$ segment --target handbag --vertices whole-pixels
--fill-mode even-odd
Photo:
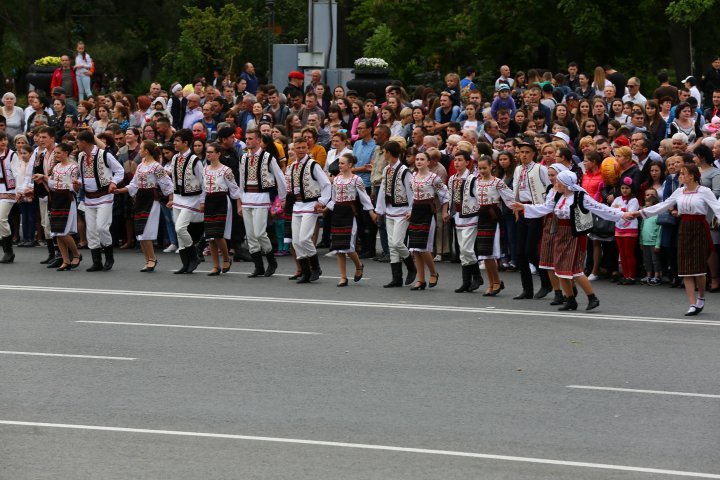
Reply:
[[[574,202],[571,208],[571,227],[572,235],[576,237],[582,236],[592,231],[593,227],[593,215],[583,206],[584,192],[576,192]]]
[[[614,221],[604,219],[598,216],[593,214],[593,224],[592,233],[600,237],[610,237],[614,236],[615,228],[616,225]]]
[[[661,212],[657,217],[656,223],[661,226],[667,226],[669,227],[676,226],[678,222],[678,218],[672,215],[669,211]]]

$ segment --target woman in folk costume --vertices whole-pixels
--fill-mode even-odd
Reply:
[[[161,210],[159,199],[163,196],[168,196],[173,192],[174,186],[168,173],[159,162],[161,150],[152,140],[146,140],[141,143],[138,153],[143,160],[137,167],[134,175],[128,186],[115,190],[114,194],[122,194],[127,193],[134,198],[134,230],[145,258],[145,264],[140,272],[153,272],[157,264],[157,258],[154,252],[153,242],[157,239]]]
[[[427,266],[430,274],[429,287],[431,288],[437,285],[439,278],[432,255],[434,242],[435,222],[435,198],[438,197],[442,206],[442,217],[444,222],[448,222],[451,218],[448,212],[449,196],[447,187],[439,176],[429,171],[429,158],[425,152],[421,152],[416,155],[415,165],[417,169],[411,176],[411,188],[413,195],[412,210],[405,216],[409,220],[408,235],[408,250],[413,253],[417,275],[417,281],[411,290],[424,290],[426,286],[425,277],[425,266]]]
[[[345,153],[337,160],[339,168],[339,174],[334,177],[330,201],[326,207],[333,211],[331,231],[331,245],[330,250],[336,253],[341,280],[336,286],[343,287],[348,285],[346,266],[346,256],[350,257],[354,264],[356,269],[354,277],[355,282],[360,281],[363,275],[364,266],[361,262],[355,249],[357,232],[358,201],[364,209],[369,212],[373,221],[377,221],[372,202],[365,189],[362,179],[351,171],[358,160],[350,153]]]
[[[552,212],[545,216],[541,238],[538,268],[546,270],[554,291],[554,297],[549,305],[562,305],[566,302],[561,289],[559,280],[554,271],[554,245],[552,228],[554,212]],[[557,180],[557,175],[563,171],[569,170],[561,163],[554,163],[548,167],[548,176],[550,183],[546,197],[546,203],[554,204],[554,199],[557,192],[555,188]]]
[[[478,175],[476,193],[478,205],[478,224],[475,248],[477,259],[484,262],[490,285],[483,296],[495,296],[505,287],[499,276],[499,271],[497,261],[502,256],[501,236],[502,213],[500,209],[500,201],[504,202],[508,206],[513,202],[515,197],[512,190],[500,179],[492,175],[492,158],[484,155],[480,157],[477,163]],[[476,265],[476,275],[480,278],[479,265]]]
[[[51,234],[60,251],[62,258],[62,265],[55,270],[64,271],[77,268],[82,260],[72,235],[77,233],[77,212],[75,196],[80,187],[79,177],[80,173],[78,165],[69,158],[73,150],[69,144],[63,143],[55,147],[55,158],[58,162],[52,168],[49,176],[37,174],[34,179],[43,181],[51,191],[50,200],[50,222]]]
[[[12,263],[15,257],[13,250],[12,233],[8,219],[11,211],[16,202],[16,179],[13,173],[13,167],[15,163],[20,162],[16,152],[9,148],[9,138],[5,132],[0,132],[0,241],[2,245],[4,255],[0,261],[0,263]]]
[[[706,284],[707,260],[713,247],[706,215],[712,210],[716,216],[720,215],[720,203],[715,197],[711,189],[700,185],[700,171],[696,165],[686,163],[680,169],[680,182],[683,186],[676,189],[668,199],[651,207],[646,207],[637,212],[625,212],[625,218],[650,217],[676,208],[680,216],[677,247],[678,269],[678,276],[683,279],[690,306],[685,316],[695,316],[704,309]]]
[[[586,256],[587,240],[587,233],[579,232],[574,235],[573,223],[580,214],[590,212],[606,220],[617,221],[624,215],[621,211],[599,203],[591,198],[583,188],[577,184],[577,177],[573,172],[565,170],[558,174],[555,186],[556,194],[552,199],[541,205],[533,205],[514,203],[511,207],[517,211],[523,211],[527,218],[538,218],[554,212],[551,229],[553,240],[554,271],[560,282],[566,298],[565,303],[559,311],[577,310],[578,306],[573,290],[572,281],[576,281],[589,298],[586,310],[591,310],[599,306],[599,301],[593,290],[592,286],[584,273],[584,264]]]
[[[232,203],[230,199],[240,199],[241,191],[235,180],[234,175],[230,167],[220,164],[222,148],[218,143],[212,143],[207,146],[206,154],[209,162],[203,169],[203,185],[201,209],[204,213],[204,221],[205,235],[209,242],[210,251],[213,262],[213,268],[207,276],[217,276],[230,270],[231,261],[226,240],[231,238],[232,228]],[[223,265],[221,269],[219,262],[220,252],[223,258]],[[240,210],[241,205],[238,201],[235,206]]]

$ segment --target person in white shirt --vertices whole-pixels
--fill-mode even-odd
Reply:
[[[301,267],[301,277],[296,281],[300,284],[309,283],[320,278],[322,273],[315,245],[313,241],[313,236],[319,214],[329,202],[331,197],[331,184],[320,165],[308,155],[307,141],[300,137],[293,144],[298,160],[287,169],[286,174],[289,178],[290,194],[294,196],[294,201],[292,213],[292,244]]]
[[[702,96],[697,86],[697,79],[693,76],[687,76],[682,82],[690,91],[690,96],[696,98],[698,102],[698,105],[702,105]]]
[[[644,108],[647,101],[646,97],[640,93],[640,80],[636,77],[631,77],[628,81],[626,86],[628,91],[629,92],[622,97],[623,102],[631,102]]]
[[[84,130],[77,134],[78,162],[80,170],[80,178],[85,194],[85,215],[88,243],[92,255],[93,265],[85,271],[91,272],[98,271],[109,271],[114,264],[113,243],[110,231],[114,198],[113,192],[124,177],[124,168],[111,153],[98,147],[95,142],[95,135],[89,130]],[[105,253],[105,263],[102,264],[102,253]]]
[[[77,81],[79,101],[81,101],[92,96],[91,82],[93,65],[93,61],[89,54],[85,51],[85,43],[81,41],[77,43],[77,54],[75,60],[75,65],[72,67],[75,71]]]
[[[277,264],[269,237],[267,233],[267,223],[268,213],[273,201],[270,196],[286,197],[286,187],[284,175],[278,164],[278,155],[271,137],[266,138],[269,149],[263,149],[262,139],[259,131],[255,129],[246,131],[246,138],[247,150],[240,160],[238,185],[241,193],[240,199],[243,221],[245,228],[249,251],[255,267],[249,278],[254,278],[260,276],[268,277],[273,275],[277,268]],[[268,262],[268,269],[264,268],[262,256],[265,256]]]
[[[175,274],[190,274],[196,269],[199,263],[198,255],[189,227],[193,224],[203,223],[204,217],[200,206],[202,202],[203,168],[202,160],[192,153],[190,146],[193,141],[193,134],[191,130],[183,128],[176,133],[174,139],[174,147],[178,153],[173,157],[170,168],[174,187],[174,191],[167,206],[173,209],[173,216],[177,237],[182,266]]]
[[[0,132],[0,239],[4,254],[0,263],[12,263],[15,257],[12,246],[12,235],[8,219],[10,212],[16,201],[16,179],[13,170],[13,164],[17,162],[17,154],[8,147],[9,143],[8,135],[4,132]]]

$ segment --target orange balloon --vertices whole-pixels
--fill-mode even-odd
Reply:
[[[602,161],[601,168],[601,172],[604,183],[609,186],[613,186],[617,184],[619,179],[620,173],[620,167],[614,157],[609,157]]]

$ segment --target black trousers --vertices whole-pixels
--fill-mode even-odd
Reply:
[[[530,294],[534,292],[532,276],[529,264],[532,263],[537,267],[539,263],[539,243],[542,232],[543,218],[531,219],[526,218],[521,214],[518,219],[516,233],[518,248],[518,267],[521,274],[521,279],[523,291]],[[545,288],[552,288],[549,279],[547,271],[543,269],[537,268],[541,282],[541,286]]]

